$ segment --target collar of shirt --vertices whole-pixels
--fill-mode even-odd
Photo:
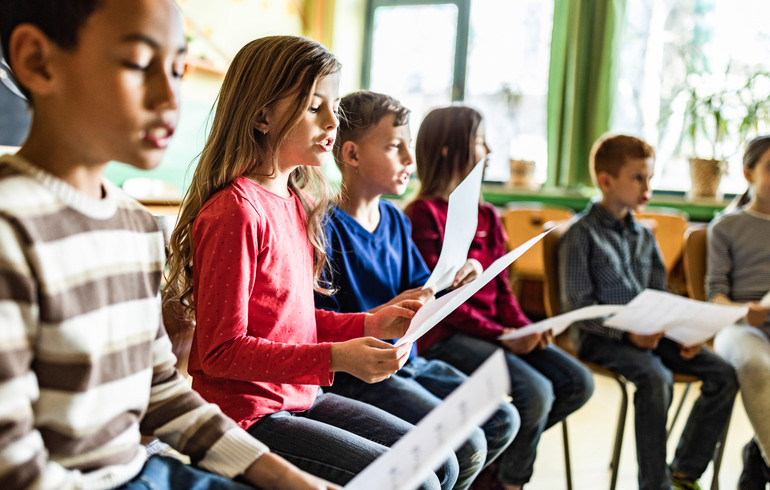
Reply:
[[[620,220],[615,217],[597,201],[592,203],[589,212],[589,216],[602,226],[609,228],[620,233],[627,231],[636,234],[640,233],[643,225],[634,217],[632,212],[628,212],[625,218]]]

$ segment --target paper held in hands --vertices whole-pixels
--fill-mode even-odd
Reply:
[[[344,490],[412,490],[418,487],[443,460],[468,437],[475,427],[484,422],[503,402],[510,386],[508,371],[502,352],[499,348],[460,386],[426,416],[408,433],[346,485]]]
[[[762,298],[759,303],[762,307],[769,308],[770,308],[770,291],[767,292]]]
[[[465,264],[470,247],[478,225],[478,207],[484,164],[480,161],[463,181],[457,186],[449,196],[446,226],[441,250],[438,261],[426,283],[422,286],[424,290],[434,285],[436,291],[440,291],[451,286],[455,276],[460,268]]]
[[[496,260],[479,276],[473,281],[447,294],[427,303],[419,309],[411,321],[409,328],[402,338],[397,341],[395,345],[398,346],[408,342],[413,342],[418,339],[500,273],[547,234],[551,229],[533,238]]]
[[[702,343],[712,337],[722,328],[733,323],[747,314],[748,308],[744,306],[729,306],[703,302],[661,291],[647,289],[638,295],[621,310],[605,322],[606,326],[612,327],[639,334],[651,334],[664,331],[665,336],[684,346],[690,346]]]
[[[626,307],[625,305],[594,305],[581,308],[516,329],[509,332],[499,337],[499,340],[504,340],[520,338],[531,334],[540,333],[551,330],[554,335],[558,335],[568,328],[571,324],[575,322],[592,318],[604,317],[615,313]]]
[[[588,306],[541,321],[509,332],[498,338],[502,340],[519,338],[531,334],[544,332],[550,329],[556,336],[569,326],[576,321],[609,316],[604,325],[643,335],[665,331],[665,336],[684,346],[690,346],[703,343],[714,335],[722,328],[735,322],[747,314],[747,307],[728,306],[698,301],[661,291],[646,289],[626,305],[598,305]]]

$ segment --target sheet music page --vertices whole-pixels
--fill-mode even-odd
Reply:
[[[770,291],[768,291],[762,298],[759,303],[762,307],[769,308],[770,308]]]
[[[475,235],[478,223],[478,209],[484,165],[483,161],[478,163],[465,179],[457,186],[449,196],[447,220],[441,250],[438,261],[426,283],[422,285],[424,289],[435,285],[438,292],[451,286],[457,271],[465,264],[470,246]]]
[[[649,334],[664,331],[666,336],[685,346],[695,345],[706,341],[722,328],[735,322],[747,313],[747,307],[721,305],[699,301],[661,291],[647,289],[634,298],[627,306],[606,321],[604,325],[640,334]]]
[[[624,305],[591,305],[585,307],[552,317],[514,330],[499,337],[499,340],[513,339],[524,337],[531,334],[544,332],[548,330],[552,331],[554,335],[558,335],[568,328],[571,324],[577,321],[593,318],[603,317],[614,314],[624,308]]]
[[[412,490],[418,487],[430,473],[482,423],[503,403],[510,386],[509,376],[502,350],[498,349],[461,385],[425,417],[408,433],[346,485],[344,490]]]
[[[447,294],[427,303],[415,314],[405,335],[396,342],[397,346],[409,342],[413,342],[418,339],[495,277],[546,235],[550,230],[531,239],[495,261],[479,276],[469,283]]]

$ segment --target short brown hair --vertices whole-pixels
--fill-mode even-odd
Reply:
[[[337,165],[341,166],[343,162],[341,153],[342,145],[348,141],[358,141],[367,130],[378,123],[383,118],[391,114],[395,114],[394,127],[405,126],[409,121],[410,110],[403,106],[399,101],[392,97],[384,94],[367,91],[358,91],[347,95],[341,99],[339,110],[340,114],[340,121],[333,150],[334,157]]]
[[[654,149],[646,142],[638,137],[621,134],[612,134],[608,133],[599,138],[594,144],[591,151],[590,162],[591,173],[595,183],[596,177],[600,172],[605,172],[616,178],[619,171],[625,165],[629,159],[643,158],[644,159],[655,157]]]

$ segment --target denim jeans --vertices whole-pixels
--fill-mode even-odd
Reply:
[[[412,424],[416,424],[465,380],[467,376],[447,363],[437,360],[427,360],[421,357],[415,357],[407,362],[405,366],[389,379],[373,384],[368,384],[346,373],[336,373],[333,385],[327,390],[348,397],[376,406]],[[467,441],[455,451],[459,466],[459,477],[453,489],[460,490],[468,488],[480,471],[499,456],[501,452],[509,446],[519,428],[520,422],[518,414],[510,404],[504,403],[487,422],[473,432]]]
[[[175,458],[156,455],[148,459],[140,473],[129,482],[118,488],[124,490],[253,490],[253,486],[238,483],[226,478],[205,471],[183,463]]]
[[[687,479],[698,479],[706,468],[731,413],[738,385],[735,373],[729,364],[705,347],[692,360],[683,360],[679,354],[680,345],[666,338],[662,338],[655,350],[640,349],[629,343],[578,331],[578,354],[586,360],[594,362],[622,375],[636,386],[634,399],[636,446],[639,472],[638,477],[640,490],[671,490],[669,470],[666,465],[666,436],[667,414],[672,399],[673,381],[673,372],[697,376],[702,382],[700,395],[694,404],[677,447],[670,471],[683,474]]]
[[[344,485],[385,451],[411,429],[412,425],[382,410],[359,401],[346,398],[330,393],[322,393],[319,389],[319,394],[313,406],[304,412],[294,413],[283,411],[272,414],[259,420],[247,430],[250,434],[264,443],[275,453],[285,458],[303,470],[337,484]],[[458,476],[458,462],[450,450],[447,460],[419,488],[434,490],[452,488]]]
[[[512,485],[523,485],[531,479],[538,444],[543,431],[560,421],[583,405],[593,393],[593,378],[591,373],[579,362],[555,346],[550,345],[544,349],[520,356],[507,352],[505,356],[511,380],[511,392],[514,406],[520,414],[521,427],[513,442],[503,453],[498,462],[499,471],[498,478],[504,483]],[[422,354],[426,358],[443,360],[465,373],[471,373],[500,347],[494,342],[462,333],[458,333],[435,344]]]

